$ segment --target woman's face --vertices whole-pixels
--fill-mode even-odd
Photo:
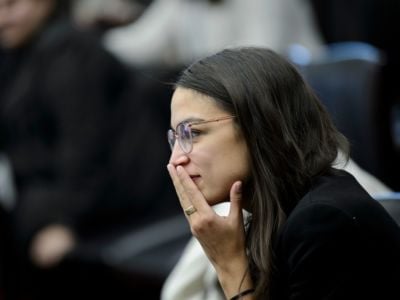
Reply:
[[[17,48],[25,44],[45,21],[54,9],[55,4],[55,0],[0,0],[0,45],[6,48]]]
[[[234,123],[234,118],[190,126],[193,133],[193,144],[192,151],[187,154],[180,148],[178,141],[175,142],[169,162],[175,166],[181,165],[191,177],[210,205],[229,200],[229,193],[232,185],[236,180],[246,181],[249,175],[249,159],[248,150],[244,140]],[[212,98],[189,89],[178,87],[173,95],[171,105],[171,127],[175,130],[177,125],[183,122],[192,122],[213,120],[223,117],[230,116],[230,114],[218,107],[216,103]]]

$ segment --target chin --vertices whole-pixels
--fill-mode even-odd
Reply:
[[[210,206],[211,206],[224,202],[226,202],[228,198],[228,202],[229,201],[229,197],[214,197],[216,196],[212,197],[212,196],[207,197],[206,194],[202,194],[204,195],[207,202]]]
[[[211,206],[213,206],[220,203],[225,202],[221,200],[222,201],[217,200],[211,201],[207,200],[207,203]]]

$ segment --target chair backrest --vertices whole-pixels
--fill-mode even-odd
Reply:
[[[386,193],[382,194],[379,194],[374,196],[374,197],[388,212],[399,225],[400,227],[400,193]]]
[[[346,45],[335,45],[329,48],[323,58],[312,61],[308,64],[298,67],[307,81],[313,88],[330,113],[337,127],[349,140],[351,144],[351,156],[362,168],[381,179],[385,177],[385,166],[384,162],[386,149],[383,149],[383,145],[391,144],[381,140],[388,135],[382,135],[379,122],[382,111],[379,107],[382,101],[378,97],[378,88],[380,80],[380,72],[382,65],[377,50],[371,46],[360,43],[350,43]]]

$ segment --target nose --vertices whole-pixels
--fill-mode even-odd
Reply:
[[[187,154],[183,152],[183,151],[179,145],[176,141],[172,150],[170,158],[169,163],[175,166],[187,164],[189,162],[189,158]]]

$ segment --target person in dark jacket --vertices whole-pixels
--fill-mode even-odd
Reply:
[[[149,176],[141,175],[142,180],[131,175],[144,170],[135,163],[151,154],[158,162],[157,147],[138,158],[140,152],[128,153],[135,158],[130,160],[126,152],[135,150],[137,146],[135,134],[142,130],[137,117],[148,118],[150,113],[141,102],[131,99],[134,81],[133,74],[102,48],[96,36],[78,29],[70,21],[66,0],[0,0],[0,151],[6,154],[10,161],[17,193],[16,205],[9,213],[15,254],[42,270],[56,266],[77,247],[78,242],[90,237],[99,236],[110,229],[111,224],[118,226],[143,214],[139,208],[146,202],[137,188],[136,182],[145,188],[144,180],[149,181]],[[126,126],[126,112],[130,113],[138,131]],[[153,182],[153,192],[161,196],[157,184]],[[10,267],[14,272],[19,260],[15,260]],[[128,136],[135,144],[125,142]],[[154,181],[161,176],[155,174]]]
[[[348,152],[347,140],[334,126],[326,110],[295,68],[273,51],[262,48],[234,48],[225,50],[195,62],[184,71],[178,80],[171,102],[171,128],[167,134],[172,153],[167,167],[190,227],[216,271],[220,285],[227,299],[333,299],[394,299],[400,296],[397,286],[400,272],[400,228],[381,205],[368,194],[348,172],[334,168],[334,163],[339,150]],[[219,216],[211,206],[230,200],[230,210],[227,216]],[[251,214],[244,222],[242,208]]]
[[[23,243],[32,243],[31,254],[38,264],[51,264],[59,259],[58,255],[50,255],[51,250],[63,252],[48,245],[48,253],[39,244],[46,244],[47,238],[52,235],[66,238],[59,243],[65,245],[65,250],[73,245],[74,235],[67,228],[82,225],[74,223],[78,214],[87,211],[104,191],[108,171],[106,167],[108,149],[113,142],[111,123],[113,109],[118,105],[118,99],[127,88],[128,78],[124,69],[114,58],[101,48],[94,37],[76,30],[62,13],[61,7],[64,1],[42,0],[24,0],[8,1],[2,0],[4,13],[0,33],[1,48],[0,93],[1,150],[8,155],[13,168],[18,195],[18,202],[15,209],[16,229],[19,241]]]

